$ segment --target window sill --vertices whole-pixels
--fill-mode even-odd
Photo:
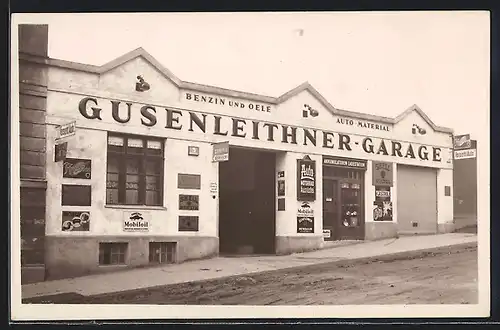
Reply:
[[[116,209],[125,209],[144,210],[167,210],[167,208],[163,206],[157,206],[137,205],[131,205],[113,204],[107,204],[106,203],[105,208]]]
[[[99,268],[121,268],[129,266],[126,264],[98,264]]]

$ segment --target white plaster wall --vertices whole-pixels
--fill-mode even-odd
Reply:
[[[82,71],[75,70],[71,70],[64,68],[49,66],[48,71],[48,88],[57,89],[61,89],[70,90],[74,92],[87,92],[98,88],[98,84],[99,78],[97,74],[90,73]]]
[[[99,90],[108,92],[128,95],[132,96],[138,100],[156,100],[171,101],[179,99],[179,91],[175,84],[169,80],[160,72],[142,57],[138,57],[100,75],[99,80]],[[135,89],[138,75],[141,75],[151,88],[147,91],[138,93]]]
[[[453,215],[453,171],[446,169],[439,169],[437,172],[437,187],[438,209],[438,224],[453,223],[454,216]],[[445,196],[445,186],[450,186],[451,194],[450,196]]]
[[[285,170],[286,188],[286,211],[277,211],[276,222],[276,236],[300,236],[305,237],[322,236],[322,160],[321,156],[306,154],[287,152],[278,156],[277,165],[277,171],[281,170]],[[316,200],[308,203],[314,211],[314,233],[297,233],[297,212],[303,202],[297,201],[297,160],[302,159],[305,155],[309,155],[311,159],[316,161]]]
[[[217,210],[218,198],[213,199],[209,192],[211,181],[218,182],[217,164],[211,164],[211,145],[207,143],[193,143],[185,141],[173,140],[167,140],[165,145],[164,198],[164,207],[134,206],[105,206],[106,196],[106,158],[107,132],[93,130],[77,129],[76,135],[68,140],[68,158],[92,159],[92,180],[62,178],[62,162],[54,163],[54,145],[57,131],[55,126],[49,125],[47,129],[47,187],[46,234],[61,236],[128,235],[144,235],[144,232],[123,232],[123,216],[124,210],[129,211],[136,210],[148,214],[151,220],[148,235],[217,236]],[[92,198],[90,207],[78,206],[61,206],[61,194],[62,184],[91,184]],[[61,228],[63,211],[90,211],[91,217],[89,232],[63,232]],[[177,189],[177,173],[201,174],[201,190]],[[196,194],[200,196],[200,211],[178,211],[178,196],[180,194]],[[178,232],[178,215],[199,215],[199,232]],[[200,157],[188,156],[188,145],[194,145],[200,147]]]

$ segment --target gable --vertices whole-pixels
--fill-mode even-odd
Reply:
[[[99,84],[98,89],[103,91],[116,93],[124,95],[133,95],[139,98],[146,98],[151,100],[160,101],[177,100],[179,96],[179,90],[175,83],[167,77],[141,55],[110,69],[100,74],[99,79]],[[150,86],[150,89],[143,92],[137,92],[136,89],[137,76],[141,75]]]

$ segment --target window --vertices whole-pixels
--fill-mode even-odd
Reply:
[[[128,243],[99,243],[99,265],[114,265],[125,264],[125,260]]]
[[[149,242],[149,263],[173,263],[175,260],[175,249],[176,243],[170,242]]]
[[[162,140],[156,139],[149,139],[133,136],[113,135],[109,134],[108,139],[107,168],[107,181],[106,204],[144,205],[157,206],[162,205],[163,169],[163,164],[164,144]]]

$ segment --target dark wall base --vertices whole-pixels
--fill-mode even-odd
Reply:
[[[45,267],[43,266],[30,266],[26,267],[21,267],[21,285],[33,283],[42,282],[45,280]]]
[[[118,236],[77,237],[64,237],[46,236],[46,279],[49,280],[81,276],[96,273],[115,271],[122,269],[145,266],[149,266],[149,242],[177,242],[176,257],[175,262],[179,263],[187,260],[211,257],[218,255],[219,247],[219,241],[217,237],[203,237],[195,236],[191,237],[179,236],[134,236],[130,237]],[[99,265],[99,243],[105,242],[128,242],[128,249],[126,257],[126,264],[122,265]]]
[[[365,222],[365,240],[375,240],[389,238],[397,237],[397,224],[391,222],[380,221],[376,222]]]
[[[276,254],[281,255],[302,252],[311,251],[315,250],[320,249],[323,243],[323,236],[276,236]]]

